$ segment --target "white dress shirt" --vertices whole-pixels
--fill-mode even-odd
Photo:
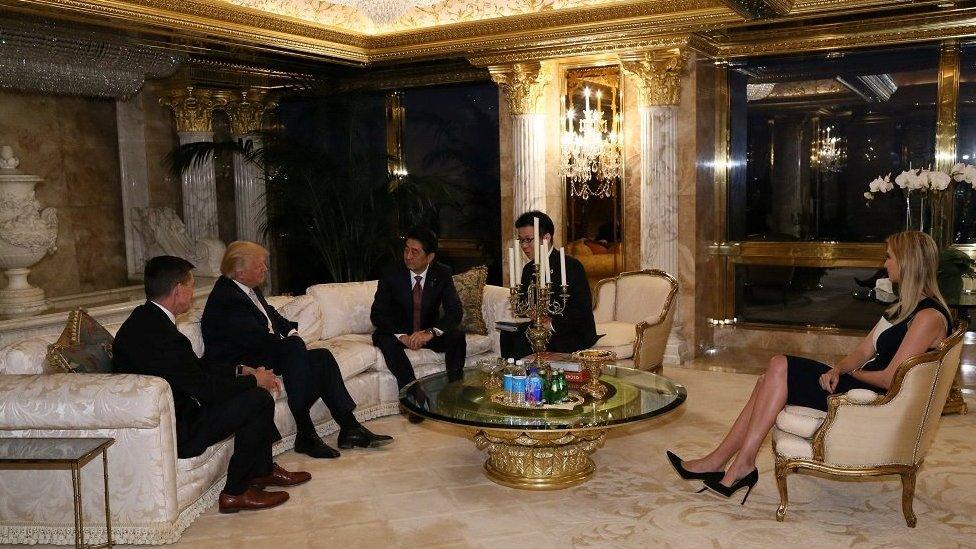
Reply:
[[[165,307],[154,301],[149,301],[154,305],[161,309],[166,315],[170,321],[176,324],[176,319],[174,314]]]
[[[233,279],[231,279],[250,299],[259,311],[264,315],[267,320],[268,332],[275,335],[273,324],[267,311],[258,298],[256,292],[251,288]],[[297,334],[297,330],[292,328],[286,336]]]
[[[422,273],[418,274],[410,270],[408,270],[410,278],[410,287],[412,292],[415,286],[418,282],[416,279],[417,276],[421,277],[419,283],[422,291],[425,286],[426,279],[429,268],[429,264],[427,268]],[[443,331],[435,327],[433,330],[435,335],[439,336],[443,334]],[[398,339],[402,336],[409,334],[394,334]]]

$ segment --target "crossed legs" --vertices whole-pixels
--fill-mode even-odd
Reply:
[[[728,486],[746,475],[754,469],[757,456],[763,441],[775,422],[776,417],[786,404],[787,390],[787,358],[781,354],[771,358],[766,373],[760,376],[749,399],[721,443],[708,454],[701,458],[684,462],[683,466],[692,472],[726,471],[721,483]],[[728,469],[724,468],[731,459]]]

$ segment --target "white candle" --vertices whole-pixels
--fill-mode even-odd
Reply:
[[[590,91],[588,87],[584,87],[585,107],[584,111],[589,111],[590,109],[589,99],[590,95]]]
[[[565,287],[567,284],[566,271],[565,248],[561,246],[560,251],[560,258],[561,280],[561,284]]]
[[[517,287],[516,277],[515,254],[515,250],[513,246],[509,250],[509,262],[510,266],[509,270],[510,278],[510,287]]]
[[[549,255],[548,253],[549,249],[548,244],[549,243],[543,242],[542,251],[542,262],[541,262],[543,274],[543,284],[548,284],[550,281]]]
[[[535,264],[541,266],[540,259],[540,251],[541,240],[539,234],[539,218],[534,216],[533,221],[533,260]]]

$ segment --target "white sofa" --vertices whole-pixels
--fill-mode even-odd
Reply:
[[[232,446],[231,438],[210,448],[203,455],[190,459],[176,459],[172,395],[165,380],[148,376],[52,373],[43,362],[50,339],[31,338],[0,348],[0,437],[114,437],[116,442],[108,451],[113,537],[118,544],[161,544],[174,542],[203,510],[214,504],[223,484]],[[356,415],[363,421],[398,412],[396,382],[377,349],[371,345],[369,312],[377,282],[370,282],[318,285],[296,298],[276,297],[269,300],[287,317],[299,323],[299,332],[310,348],[329,348],[335,355],[348,388],[357,403]],[[67,471],[36,471],[0,470],[0,544],[21,543],[72,544],[74,539],[71,485]],[[87,541],[104,542],[102,466],[98,459],[84,467],[82,479]],[[509,319],[508,289],[486,285],[482,313],[489,329],[496,320]],[[284,438],[274,448],[276,454],[292,449],[295,427],[283,394],[276,403],[275,420]],[[498,334],[492,329],[488,335],[468,335],[468,364],[499,351]],[[445,369],[441,355],[425,350],[407,352],[419,377]],[[199,325],[199,308],[180,318],[179,329],[190,338],[198,355],[204,351]],[[320,400],[312,409],[312,417],[323,436],[338,429]],[[105,326],[113,333],[119,326]]]

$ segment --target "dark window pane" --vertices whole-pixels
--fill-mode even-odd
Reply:
[[[869,292],[870,288],[857,284],[856,279],[869,283],[877,270],[872,268],[820,268],[764,265],[737,265],[735,271],[736,321],[790,325],[830,326],[845,329],[868,330],[878,321],[887,306],[871,299]]]
[[[863,196],[871,180],[881,175],[934,164],[938,59],[938,48],[917,47],[906,49],[815,55],[745,61],[733,69],[745,79],[730,78],[733,165],[745,166],[745,170],[732,170],[730,201],[744,206],[731,209],[731,235],[734,240],[754,240],[876,242],[905,227],[905,197],[899,188],[868,201]],[[736,140],[744,126],[746,136]]]

